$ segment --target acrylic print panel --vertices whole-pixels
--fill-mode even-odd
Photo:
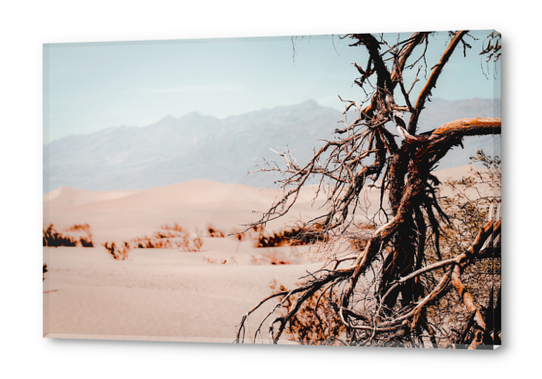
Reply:
[[[493,348],[501,344],[500,205],[500,34],[492,30],[197,40],[53,44],[44,45],[44,114],[43,253],[44,337],[67,338],[448,348]]]

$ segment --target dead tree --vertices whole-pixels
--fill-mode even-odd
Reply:
[[[491,346],[500,344],[500,275],[492,285],[481,285],[486,295],[474,297],[462,280],[465,272],[481,262],[500,259],[500,219],[489,217],[465,250],[442,252],[443,226],[452,223],[437,195],[441,184],[432,172],[452,147],[461,145],[464,137],[501,134],[501,118],[474,118],[453,120],[426,133],[418,133],[419,118],[452,53],[470,48],[467,31],[450,32],[446,50],[432,68],[425,63],[431,32],[419,32],[391,45],[381,37],[368,34],[353,34],[342,37],[354,41],[348,46],[366,48],[369,60],[363,65],[354,64],[360,75],[354,82],[368,95],[364,102],[346,101],[345,113],[355,109],[357,119],[335,130],[335,138],[326,142],[304,166],[298,164],[288,151],[282,154],[286,166],[270,165],[260,171],[278,171],[285,174],[280,183],[285,193],[256,224],[261,225],[285,215],[296,201],[302,187],[315,177],[319,178],[319,192],[325,192],[327,200],[322,216],[304,223],[305,230],[320,233],[322,241],[345,240],[350,244],[350,255],[331,254],[322,269],[309,275],[294,289],[281,288],[247,312],[239,325],[236,342],[253,341],[262,335],[263,321],[254,333],[247,335],[248,318],[264,304],[276,300],[276,305],[264,320],[270,320],[269,340],[275,343],[286,333],[299,337],[298,342],[326,344],[455,347]],[[373,224],[368,238],[355,238],[360,229],[356,217],[363,189],[377,183],[380,189],[380,211],[386,221]],[[500,35],[492,33],[482,53],[494,60],[500,56]],[[403,74],[407,69],[418,73],[408,87]],[[423,87],[416,98],[411,95],[416,82],[422,82]],[[422,65],[429,71],[421,76]],[[302,339],[299,324],[305,328]],[[445,308],[441,302],[449,299]]]

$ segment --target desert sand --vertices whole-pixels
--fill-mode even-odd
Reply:
[[[270,284],[276,283],[291,287],[309,272],[322,266],[310,253],[311,246],[255,247],[256,232],[249,231],[240,242],[234,233],[246,229],[246,224],[258,220],[280,193],[274,189],[265,189],[239,184],[224,184],[202,179],[173,185],[145,189],[101,192],[61,187],[44,196],[44,229],[51,224],[64,235],[80,236],[82,232],[68,232],[68,228],[76,224],[90,224],[94,247],[44,247],[44,260],[48,270],[44,275],[44,337],[107,339],[214,342],[232,343],[235,338],[236,328],[244,314],[272,291]],[[180,225],[192,239],[200,237],[202,244],[198,252],[179,248],[131,248],[125,260],[116,260],[101,244],[114,241],[118,246],[137,237],[152,236],[164,225]],[[314,199],[315,187],[304,188],[298,201],[286,218],[272,222],[264,232],[278,231],[294,225],[297,220],[315,217],[322,214],[323,196]],[[370,188],[364,195],[368,215],[378,210],[379,188]],[[468,174],[469,165],[437,172],[440,179],[455,178]],[[223,238],[213,238],[208,234],[209,225],[225,234]],[[256,323],[265,314],[263,310],[252,318]],[[263,328],[265,338],[268,328],[267,323]]]

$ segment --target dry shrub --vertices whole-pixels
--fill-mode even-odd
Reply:
[[[171,226],[167,225],[162,226],[162,231],[156,232],[152,237],[145,236],[136,238],[130,241],[131,245],[135,248],[177,248],[189,252],[199,252],[203,243],[201,238],[199,232],[196,232],[196,236],[194,237],[187,231],[177,224]]]
[[[263,265],[267,264],[274,265],[287,265],[292,264],[292,256],[280,251],[274,249],[272,250],[268,250],[256,256],[252,256],[251,260],[251,264],[258,265]]]
[[[130,243],[136,248],[144,249],[155,248],[173,248],[173,246],[169,240],[169,239],[156,238],[146,236],[142,237],[138,237],[131,240]]]
[[[235,239],[239,241],[244,241],[250,238],[256,238],[253,233],[256,233],[260,235],[263,230],[263,226],[253,226],[246,230],[241,231],[237,229],[232,229],[228,234],[211,225],[209,225],[207,229],[208,233],[211,238],[223,238],[227,236]]]
[[[209,236],[213,238],[224,238],[224,236],[225,236],[223,232],[217,229],[210,225],[209,224],[207,231],[208,229]]]
[[[174,232],[173,235],[166,236],[165,238],[174,238],[173,243],[176,247],[184,251],[191,252],[199,252],[203,244],[200,233],[197,229],[195,237],[192,237],[191,234],[176,223],[172,226],[166,225],[162,226],[162,230],[167,231]]]
[[[90,231],[90,227],[88,224],[78,225],[76,224],[71,227],[65,229],[64,231],[67,232],[84,231],[87,235],[87,237],[80,237],[79,240],[75,237],[71,236],[66,236],[56,231],[53,224],[50,224],[48,228],[43,231],[43,246],[54,247],[64,246],[75,247],[80,243],[82,247],[93,247],[92,234]]]
[[[204,256],[203,258],[204,262],[212,264],[220,264],[224,265],[229,264],[236,264],[238,263],[236,258],[233,256],[231,256],[225,259],[215,259],[207,257]]]
[[[308,245],[327,240],[321,235],[319,230],[315,228],[311,229],[304,229],[300,227],[296,227],[291,229],[287,229],[281,232],[277,233],[276,232],[271,235],[267,235],[260,234],[255,246],[258,248],[288,246],[297,246]]]
[[[82,247],[94,247],[94,245],[93,241],[84,237],[81,237],[79,241],[81,243]]]
[[[88,241],[91,241],[93,236],[92,234],[90,225],[87,223],[81,225],[80,224],[76,224],[66,229],[65,230],[65,231],[70,232],[82,231],[86,233],[88,238]]]
[[[177,224],[171,226],[167,225],[162,226],[160,231],[151,236],[137,237],[127,242],[123,242],[123,246],[122,250],[118,249],[114,243],[107,242],[103,245],[116,260],[125,260],[129,252],[132,248],[147,249],[172,249],[176,248],[188,252],[199,252],[203,244],[198,231],[195,237],[191,236],[189,232],[185,230]]]
[[[253,225],[250,229],[255,232],[258,233],[263,233],[264,229],[264,225]]]
[[[103,244],[103,245],[113,257],[116,260],[124,260],[127,258],[130,247],[128,243],[124,241],[124,245],[122,249],[118,248],[117,248],[114,242],[110,244],[111,243],[107,242]]]
[[[349,242],[352,250],[357,251],[363,251],[368,241],[374,233],[376,226],[373,224],[367,224],[358,224],[354,230],[349,237]]]
[[[264,227],[263,225],[257,225],[253,226],[249,227],[251,228],[245,229],[240,231],[239,229],[234,229],[227,235],[241,242],[249,239],[253,239],[257,240],[261,238]]]
[[[337,296],[332,286],[317,291],[305,300],[303,304],[286,325],[285,332],[290,336],[290,340],[309,345],[331,345],[339,342],[339,336],[347,331],[346,330],[335,307],[333,300]],[[285,297],[283,296],[279,298],[281,303],[281,316],[288,314],[296,305],[299,296],[291,296]],[[288,292],[288,289],[282,285],[278,285],[275,279],[270,286],[274,293]],[[300,286],[305,283],[296,283],[296,286]]]
[[[43,246],[53,247],[66,246],[74,247],[77,246],[77,240],[69,236],[65,236],[55,230],[54,225],[50,224],[47,229],[43,229]]]
[[[229,235],[230,236],[239,241],[245,241],[249,235],[249,232],[245,231],[240,231],[236,229],[233,229]]]
[[[176,223],[172,225],[167,224],[162,226],[161,227],[162,230],[180,232],[180,233],[184,232],[183,228],[179,225]]]
[[[92,234],[90,224],[86,223],[81,225],[80,224],[76,224],[66,229],[65,230],[65,231],[70,232],[74,232],[81,231],[86,233],[88,237],[81,237],[80,236],[79,241],[82,247],[94,247],[94,244],[92,240]]]

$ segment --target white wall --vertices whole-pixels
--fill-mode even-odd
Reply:
[[[539,171],[535,154],[540,148],[531,142],[541,126],[538,114],[540,48],[536,51],[539,13],[532,1],[490,2],[459,0],[454,2],[389,0],[372,4],[386,4],[381,12],[376,5],[363,9],[364,0],[326,2],[281,0],[262,2],[245,0],[215,1],[160,1],[144,2],[102,0],[86,1],[5,1],[0,14],[0,114],[1,194],[0,325],[0,372],[10,377],[72,378],[147,377],[206,377],[235,375],[241,377],[319,377],[345,374],[414,377],[415,371],[422,370],[422,377],[431,375],[443,378],[485,373],[506,377],[538,369],[536,356],[540,302],[536,297],[540,263],[540,247],[531,242],[541,234],[533,217],[541,211],[537,188]],[[428,351],[337,348],[253,346],[53,340],[41,338],[41,146],[42,140],[41,47],[42,43],[119,40],[164,39],[197,37],[318,34],[328,33],[465,29],[495,29],[503,33],[503,76],[504,240],[504,347],[494,352]],[[535,68],[535,77],[529,76],[529,70]]]

